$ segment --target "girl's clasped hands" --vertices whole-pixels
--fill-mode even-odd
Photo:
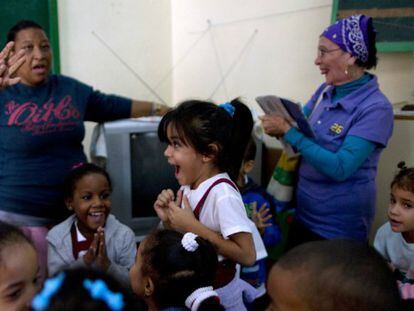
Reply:
[[[83,257],[83,259],[86,265],[90,266],[94,264],[105,271],[107,271],[111,263],[108,257],[106,252],[105,235],[104,228],[99,227],[94,235],[94,238],[92,243],[88,250]]]
[[[176,198],[172,189],[165,189],[159,194],[155,203],[154,204],[154,208],[161,220],[167,227],[184,232],[190,232],[194,225],[197,220],[194,215],[193,211],[188,200],[187,196],[183,195],[183,190],[178,190]],[[182,203],[184,204],[184,208],[181,208]]]

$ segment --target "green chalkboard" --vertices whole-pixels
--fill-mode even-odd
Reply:
[[[9,0],[4,2],[0,10],[0,47],[3,47],[6,43],[8,30],[17,22],[20,20],[33,20],[44,28],[50,40],[53,52],[53,67],[52,69],[54,73],[60,73],[59,37],[58,30],[57,5],[57,0]]]
[[[374,26],[377,31],[377,49],[381,52],[397,52],[414,51],[414,1],[412,0],[349,0],[334,0],[333,5],[332,18],[332,22],[353,14],[364,14],[373,17]]]

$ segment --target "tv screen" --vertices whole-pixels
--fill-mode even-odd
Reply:
[[[159,193],[164,189],[170,188],[177,192],[178,184],[174,176],[174,168],[168,164],[167,159],[163,154],[167,144],[160,143],[156,132],[148,132],[146,133],[131,133],[130,138],[131,160],[131,176],[132,198],[132,217],[152,217],[156,216],[153,205]]]

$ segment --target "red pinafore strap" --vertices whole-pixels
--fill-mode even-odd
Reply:
[[[206,190],[206,191],[198,203],[194,210],[194,214],[197,220],[199,220],[199,217],[205,201],[210,191],[217,185],[224,182],[230,185],[235,189],[238,191],[238,189],[234,182],[227,178],[221,178],[217,180]]]

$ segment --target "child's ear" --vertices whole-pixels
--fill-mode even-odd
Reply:
[[[247,174],[251,172],[254,166],[255,162],[255,160],[249,160],[244,162],[243,163],[243,170],[245,174]]]
[[[217,144],[213,143],[208,145],[208,154],[204,154],[203,156],[203,160],[206,162],[210,162],[217,158],[217,155],[219,151],[219,148]]]
[[[144,285],[145,283],[144,292],[144,296],[146,297],[150,297],[154,292],[154,284],[151,278],[149,277],[144,277]]]
[[[72,203],[72,199],[65,199],[65,204],[68,209],[68,210],[72,211],[73,210]]]

